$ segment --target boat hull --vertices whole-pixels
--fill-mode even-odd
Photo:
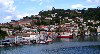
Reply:
[[[56,38],[73,38],[73,36],[59,36]]]

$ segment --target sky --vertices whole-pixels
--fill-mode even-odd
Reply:
[[[52,8],[53,7],[61,9],[66,9],[64,10],[69,9],[75,9],[90,8],[94,8],[98,6],[100,6],[99,2],[100,4],[100,0],[0,0],[0,23],[10,22],[12,20],[17,20],[21,19],[26,16],[36,15],[40,12],[38,11],[45,10],[51,10]]]

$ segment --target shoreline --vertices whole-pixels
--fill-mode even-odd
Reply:
[[[25,46],[25,45],[35,45],[35,44],[39,44],[40,45],[41,44],[45,45],[46,44],[48,45],[49,44],[49,45],[53,45],[53,44],[57,43],[58,45],[55,46],[61,45],[60,46],[62,46],[62,44],[63,44],[63,46],[67,46],[68,47],[70,46],[70,47],[73,47],[73,46],[92,46],[92,45],[94,46],[94,45],[100,45],[100,41],[70,41],[71,42],[63,41],[63,42],[58,41],[60,42],[56,41],[56,42],[48,42],[48,43],[33,43],[33,44],[23,44],[21,45],[19,44],[19,45],[17,45],[15,44],[15,45],[8,45],[8,46],[5,46],[5,45],[0,45],[0,48],[3,48],[4,47],[5,48],[5,47],[17,47],[17,46]],[[66,45],[64,45],[63,43],[66,43]],[[74,43],[75,45],[70,45]],[[79,43],[81,43],[79,44]],[[62,44],[61,43],[62,43]],[[88,44],[87,43],[88,43]]]

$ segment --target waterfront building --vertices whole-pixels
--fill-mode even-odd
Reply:
[[[18,43],[22,42],[23,40],[22,36],[7,36],[6,38],[5,36],[5,40],[4,38],[3,44],[7,44]]]

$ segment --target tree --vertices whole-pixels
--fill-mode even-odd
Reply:
[[[4,37],[9,35],[6,33],[8,32],[0,30],[0,39],[6,38]]]
[[[98,8],[88,8],[88,10],[85,10],[83,14],[84,19],[87,20],[96,20],[94,21],[99,20],[100,20],[100,8],[96,7]]]

